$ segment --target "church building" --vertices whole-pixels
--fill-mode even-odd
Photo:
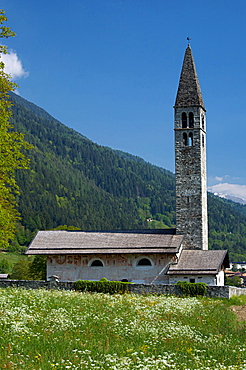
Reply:
[[[184,59],[174,109],[176,192],[176,230],[148,230],[107,232],[67,231],[39,231],[30,245],[26,254],[31,255],[47,255],[47,279],[53,275],[57,275],[60,281],[93,280],[99,280],[104,277],[110,280],[121,280],[135,283],[156,284],[174,284],[179,281],[198,282],[204,282],[210,285],[224,285],[224,269],[229,266],[228,251],[208,250],[207,192],[206,179],[206,113],[190,45],[187,46]]]

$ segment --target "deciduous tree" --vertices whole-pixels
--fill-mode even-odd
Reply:
[[[0,248],[8,247],[8,240],[14,237],[17,219],[21,216],[17,210],[16,195],[20,192],[15,177],[15,171],[18,169],[24,169],[28,168],[28,159],[24,153],[25,150],[30,148],[30,146],[24,139],[24,135],[21,133],[13,131],[13,127],[10,123],[11,111],[11,103],[8,93],[15,90],[17,86],[11,79],[11,76],[4,71],[4,63],[0,60]],[[15,36],[14,32],[4,25],[7,20],[4,10],[0,10],[0,38],[6,38]],[[0,57],[8,52],[6,45],[0,45]]]

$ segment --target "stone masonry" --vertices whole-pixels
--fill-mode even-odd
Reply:
[[[188,45],[185,55],[175,105],[175,155],[176,177],[176,222],[177,234],[181,234],[185,235],[183,246],[186,249],[199,249],[208,250],[207,205],[206,172],[206,112],[202,98],[200,87],[191,50]]]

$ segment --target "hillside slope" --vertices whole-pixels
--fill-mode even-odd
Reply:
[[[47,112],[17,95],[10,94],[14,104],[12,121],[16,130],[26,133],[26,140],[33,144],[35,148],[28,153],[31,160],[31,169],[27,171],[18,171],[17,176],[21,190],[21,194],[18,200],[24,228],[20,227],[17,236],[18,244],[25,244],[29,241],[31,233],[37,229],[47,229],[54,228],[60,225],[70,225],[86,230],[132,229],[141,228],[163,228],[175,226],[175,177],[171,172],[150,164],[136,156],[95,144],[91,140],[62,124],[51,116]],[[212,248],[227,248],[231,250],[233,257],[237,259],[246,258],[246,207],[222,200],[209,194],[209,210],[210,244]],[[151,217],[154,221],[146,221]]]

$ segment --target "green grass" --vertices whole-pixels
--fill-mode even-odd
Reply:
[[[220,369],[241,370],[246,369],[246,324],[238,324],[234,315],[222,301],[205,298],[184,298],[161,296],[113,295],[94,293],[82,293],[67,291],[28,290],[8,288],[0,290],[0,369],[37,370],[94,369],[126,370],[131,369],[160,369],[195,370]]]
[[[242,295],[240,296],[232,296],[228,301],[229,305],[245,305],[246,303],[246,295]]]
[[[0,264],[2,260],[7,260],[10,264],[10,271],[8,272],[12,272],[13,265],[18,262],[25,259],[30,260],[34,259],[33,258],[33,256],[27,256],[22,254],[16,253],[7,252],[3,251],[0,251]]]

